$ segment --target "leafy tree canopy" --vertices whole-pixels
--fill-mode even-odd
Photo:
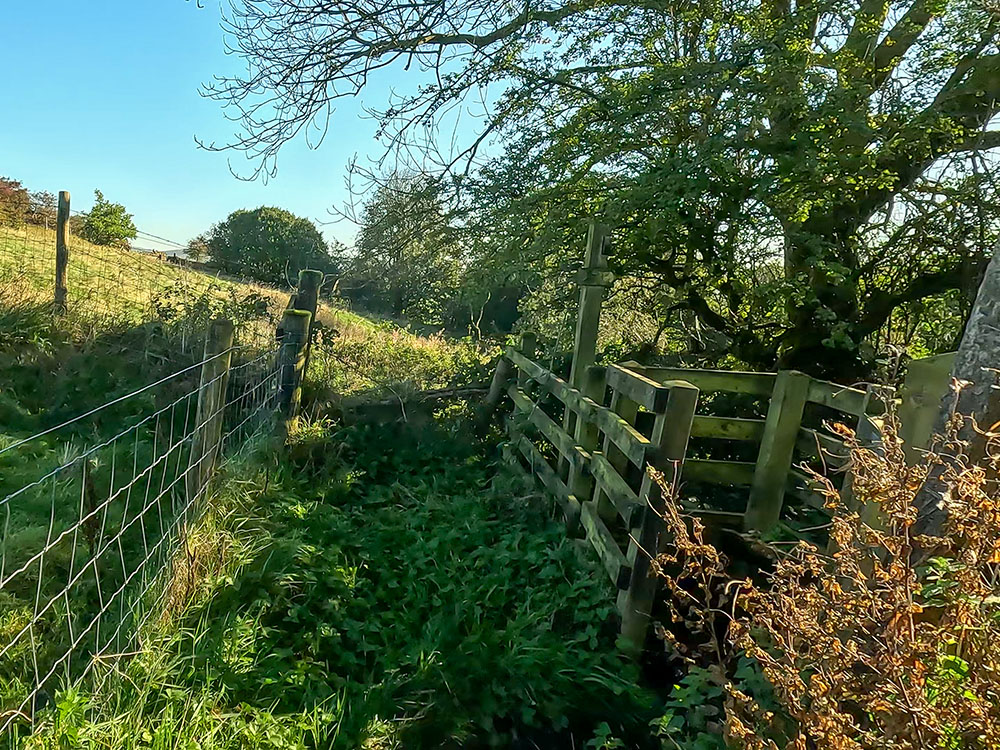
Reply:
[[[332,262],[325,240],[312,222],[277,207],[262,207],[252,210],[242,209],[234,212],[223,222],[214,226],[206,236],[207,252],[213,263],[225,271],[244,275],[269,283],[281,283],[287,278],[295,278],[299,270],[309,268],[325,271],[332,271]]]
[[[429,323],[444,323],[445,308],[457,292],[461,275],[461,251],[455,232],[449,227],[436,183],[423,177],[396,175],[387,181],[364,206],[360,228],[350,266],[351,284],[367,292],[366,297],[382,304],[392,315],[403,315]]]
[[[128,213],[122,204],[112,203],[106,199],[100,190],[95,190],[95,204],[84,220],[80,233],[82,238],[94,244],[103,245],[123,244],[136,237],[137,232],[132,215]]]
[[[662,315],[690,314],[727,337],[739,358],[760,366],[781,365],[849,377],[871,365],[870,343],[935,300],[961,314],[982,271],[987,248],[998,233],[994,147],[1000,146],[1000,130],[989,127],[1000,105],[1000,17],[982,0],[727,0],[715,3],[632,0],[531,0],[516,3],[479,0],[388,1],[238,0],[228,28],[249,67],[248,76],[223,80],[206,92],[235,108],[245,136],[231,146],[249,151],[266,171],[285,141],[327,114],[335,100],[361,92],[371,72],[394,63],[434,73],[430,82],[392,100],[377,115],[391,151],[451,176],[469,230],[509,240],[487,252],[522,267],[564,268],[563,245],[549,243],[553,237],[581,236],[584,218],[597,215],[619,230],[616,268],[658,290]],[[451,149],[436,140],[437,126],[474,101],[487,103],[478,137]],[[500,147],[500,157],[477,162],[480,146],[492,138]]]

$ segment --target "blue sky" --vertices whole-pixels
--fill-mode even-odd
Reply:
[[[43,3],[4,0],[0,20],[0,50],[5,64],[0,83],[0,175],[19,179],[31,190],[71,190],[74,210],[86,210],[92,204],[94,188],[100,188],[107,198],[126,205],[142,231],[185,242],[238,208],[277,205],[313,220],[330,221],[329,208],[346,200],[345,167],[351,155],[376,156],[382,149],[374,139],[374,123],[359,116],[362,104],[383,105],[390,85],[407,85],[398,71],[382,77],[358,100],[344,100],[337,109],[329,135],[320,149],[312,151],[302,142],[288,145],[280,157],[278,175],[267,183],[239,181],[231,175],[227,160],[244,173],[249,171],[241,153],[212,153],[199,149],[194,139],[225,141],[236,128],[224,118],[218,103],[200,98],[197,88],[216,74],[238,70],[240,59],[225,55],[218,2],[203,0],[204,7],[182,0],[48,0]],[[321,227],[327,237],[349,242],[356,230],[352,223]]]

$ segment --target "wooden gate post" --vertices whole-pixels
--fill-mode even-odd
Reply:
[[[810,383],[810,377],[798,371],[780,371],[777,375],[769,406],[744,521],[744,528],[766,533],[776,526],[780,517],[786,488]]]
[[[580,390],[582,395],[598,404],[603,405],[607,381],[606,368],[592,365],[586,369]],[[567,485],[571,493],[582,502],[594,496],[594,482],[592,476],[577,462],[570,464]],[[573,434],[575,444],[581,450],[587,453],[592,453],[598,448],[600,436],[596,423],[582,419],[576,419],[575,430]]]
[[[644,646],[658,581],[651,573],[651,561],[659,552],[660,538],[664,528],[663,514],[666,505],[662,491],[647,471],[644,475],[639,497],[642,504],[639,528],[631,537],[627,558],[631,571],[628,589],[619,594],[618,608],[622,615],[622,644],[625,651],[635,654],[640,653]],[[668,484],[678,480],[681,474],[700,392],[698,388],[685,381],[669,382],[670,390],[665,411],[656,416],[651,439],[655,452],[649,464],[663,473]]]
[[[580,300],[576,325],[569,383],[575,389],[581,390],[585,384],[587,369],[596,363],[596,354],[602,307],[606,289],[613,282],[613,275],[607,270],[606,250],[610,240],[610,229],[605,225],[592,221],[589,226],[584,264],[577,278],[580,289]],[[564,429],[571,435],[575,433],[576,414],[567,407],[564,417]],[[564,460],[559,468],[565,477],[569,470],[568,462]]]
[[[58,201],[56,236],[56,257],[55,278],[54,309],[57,314],[65,314],[68,308],[67,271],[69,258],[68,243],[70,212],[70,193],[66,191],[60,191]]]
[[[214,472],[221,447],[226,401],[234,338],[234,324],[227,319],[215,319],[210,324],[204,351],[204,362],[202,366],[196,419],[192,440],[192,447],[186,479],[188,498],[193,499],[201,493]]]
[[[308,311],[293,309],[285,309],[281,325],[283,336],[278,359],[278,406],[286,428],[298,415],[301,404],[301,392],[305,367],[311,316]]]

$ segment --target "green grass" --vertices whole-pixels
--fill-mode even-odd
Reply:
[[[365,393],[375,399],[420,390],[489,381],[488,365],[498,352],[496,348],[467,339],[455,340],[438,334],[422,335],[400,327],[393,322],[372,320],[352,312],[328,306],[317,315],[320,325],[316,335],[308,376],[325,391],[339,397],[352,396]]]
[[[610,731],[639,743],[650,716],[648,698],[634,687],[637,672],[614,649],[613,591],[537,501],[503,482],[491,487],[495,472],[479,446],[439,427],[428,433],[400,432],[388,427],[336,430],[321,422],[294,433],[286,456],[275,469],[242,476],[213,522],[228,552],[194,588],[182,615],[165,623],[140,656],[105,668],[110,677],[101,690],[66,690],[44,716],[44,726],[26,747],[135,748],[275,748],[600,747],[594,736]]]

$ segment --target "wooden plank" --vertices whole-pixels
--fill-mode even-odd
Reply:
[[[696,415],[692,427],[692,437],[715,438],[742,441],[760,442],[764,434],[765,419],[755,419],[720,417]]]
[[[763,373],[719,370],[676,368],[643,367],[633,369],[651,380],[662,382],[673,380],[683,380],[691,383],[705,393],[718,392],[735,392],[768,397],[772,392],[776,377],[776,373]]]
[[[846,461],[848,450],[843,441],[833,436],[816,430],[800,427],[796,445],[801,454],[809,458],[820,460],[832,468],[838,468]]]
[[[715,484],[726,484],[738,486],[748,486],[752,485],[755,468],[755,464],[751,462],[703,459],[686,459],[684,466],[683,478],[692,480]]]
[[[861,416],[865,412],[867,395],[865,391],[825,381],[811,378],[808,390],[808,401],[826,406],[855,416]]]
[[[594,477],[597,481],[601,490],[611,502],[627,526],[631,527],[638,516],[634,511],[640,507],[639,497],[621,476],[603,453],[595,452],[591,457],[590,465]]]
[[[686,509],[684,512],[689,515],[697,517],[707,526],[742,531],[744,524],[744,514],[739,512],[723,511],[707,509]]]
[[[526,418],[549,442],[553,444],[562,456],[578,466],[585,466],[588,456],[578,448],[573,438],[568,435],[535,403],[514,383],[508,389],[508,393],[516,407]]]
[[[601,519],[593,502],[585,502],[582,507],[581,520],[588,540],[596,551],[601,562],[613,583],[619,588],[627,584],[627,573],[628,565],[626,557],[619,548],[613,536]]]
[[[518,437],[517,446],[521,453],[529,463],[532,472],[561,504],[567,523],[574,523],[580,516],[580,503],[569,491],[567,487],[533,444],[524,435]]]
[[[804,409],[812,381],[811,377],[796,371],[783,371],[778,373],[766,420],[765,431],[754,474],[746,516],[747,529],[766,533],[773,529],[780,517],[787,481]]]
[[[800,471],[794,469],[789,472],[788,477],[787,492],[807,505],[822,511],[829,512],[825,507],[826,498],[815,490],[816,483],[807,475]]]
[[[906,375],[900,394],[901,401],[898,412],[899,436],[903,441],[906,460],[911,465],[917,462],[930,443],[936,421],[941,409],[941,401],[949,389],[952,367],[955,357],[955,351],[909,362],[906,367]]]
[[[607,383],[612,388],[648,410],[652,412],[659,413],[665,409],[669,395],[670,387],[655,381],[634,370],[617,365],[611,365],[607,371]]]
[[[652,452],[652,445],[649,440],[614,412],[579,393],[560,378],[539,365],[526,358],[515,350],[511,349],[507,353],[520,371],[550,392],[578,414],[581,418],[592,421],[614,444],[636,466],[643,467]]]

